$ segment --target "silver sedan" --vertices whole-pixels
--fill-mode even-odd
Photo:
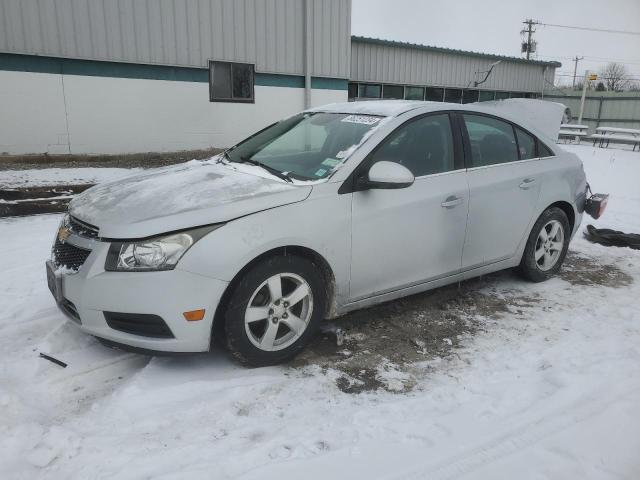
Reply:
[[[91,188],[73,200],[57,234],[47,266],[49,286],[60,308],[79,328],[107,342],[152,351],[191,352],[210,350],[214,335],[221,335],[234,356],[248,365],[274,364],[291,358],[309,342],[325,318],[506,268],[517,267],[526,278],[540,282],[558,273],[570,242],[580,223],[586,196],[586,179],[580,160],[553,143],[564,109],[547,102],[523,100],[467,105],[421,102],[387,101],[337,104],[305,111],[270,126],[211,159],[155,170]]]

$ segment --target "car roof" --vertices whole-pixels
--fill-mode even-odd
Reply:
[[[497,106],[505,102],[503,101],[491,101],[479,103],[467,103],[465,104],[455,103],[424,101],[398,100],[368,100],[364,101],[359,101],[336,103],[326,105],[306,110],[310,112],[321,112],[354,114],[388,116],[397,116],[407,112],[419,109],[423,112],[450,110],[460,110],[477,112],[503,116],[497,112]],[[503,111],[505,117],[508,118],[508,113]]]
[[[431,105],[431,103],[436,111],[439,104],[438,102],[412,101],[402,100],[373,100],[371,101],[363,101],[336,103],[326,105],[306,110],[312,112],[320,112],[343,113],[369,115],[392,116],[396,116],[411,110]]]
[[[410,111],[420,110],[416,113],[425,113],[441,111],[460,110],[494,115],[522,126],[538,136],[550,141],[556,137],[565,107],[561,104],[541,100],[525,99],[502,100],[462,104],[456,103],[398,100],[375,100],[335,103],[309,109],[308,112],[320,112],[371,115],[376,115],[388,117],[395,117]]]

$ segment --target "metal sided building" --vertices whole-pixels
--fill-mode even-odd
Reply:
[[[380,98],[393,99],[406,99],[461,103],[521,97],[528,98],[540,97],[553,86],[556,68],[562,65],[557,62],[547,62],[436,47],[353,36],[351,44],[351,68],[349,88],[349,98],[354,101]]]
[[[538,96],[553,83],[556,64],[351,36],[351,0],[0,0],[0,154],[50,153],[55,154],[128,153],[226,147],[277,120],[313,105],[374,98],[403,98],[463,102],[520,96]],[[473,87],[491,65],[499,61],[485,82]]]
[[[274,121],[310,106],[347,100],[347,88],[350,66],[350,0],[0,0],[0,153],[115,153],[182,150],[228,146]]]

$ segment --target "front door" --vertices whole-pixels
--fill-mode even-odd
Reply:
[[[468,188],[465,169],[456,169],[453,135],[449,115],[440,113],[429,115],[410,120],[391,134],[373,153],[367,161],[371,164],[383,160],[397,162],[410,169],[416,178],[412,185],[403,189],[373,189],[354,192],[352,200],[352,250],[350,296],[353,301],[454,274],[460,271],[468,208]]]

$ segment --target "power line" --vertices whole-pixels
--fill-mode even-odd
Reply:
[[[623,63],[633,65],[640,65],[640,60],[632,60],[615,58],[599,57],[595,56],[583,55],[582,58],[591,61],[596,60],[600,61],[613,62]],[[565,56],[559,55],[537,55],[540,57],[546,58],[561,59],[574,60],[574,57]]]
[[[640,65],[640,61],[632,60],[616,59],[612,59],[604,57],[589,56],[585,56],[586,59],[594,60],[611,61],[616,61],[621,63],[636,64]]]
[[[574,29],[579,30],[592,31],[606,33],[623,34],[636,35],[640,35],[640,31],[628,31],[624,30],[604,29],[592,27],[574,26],[570,25],[552,24],[549,23],[535,22],[540,25],[545,26],[563,28]]]
[[[640,75],[625,75],[620,78],[631,80],[640,79]],[[555,76],[564,77],[573,77],[573,73],[569,72],[563,72],[565,73],[559,72],[561,73],[556,73]],[[610,77],[598,76],[598,79],[605,79],[618,78],[616,77]],[[584,75],[577,75],[577,78],[584,78]]]

